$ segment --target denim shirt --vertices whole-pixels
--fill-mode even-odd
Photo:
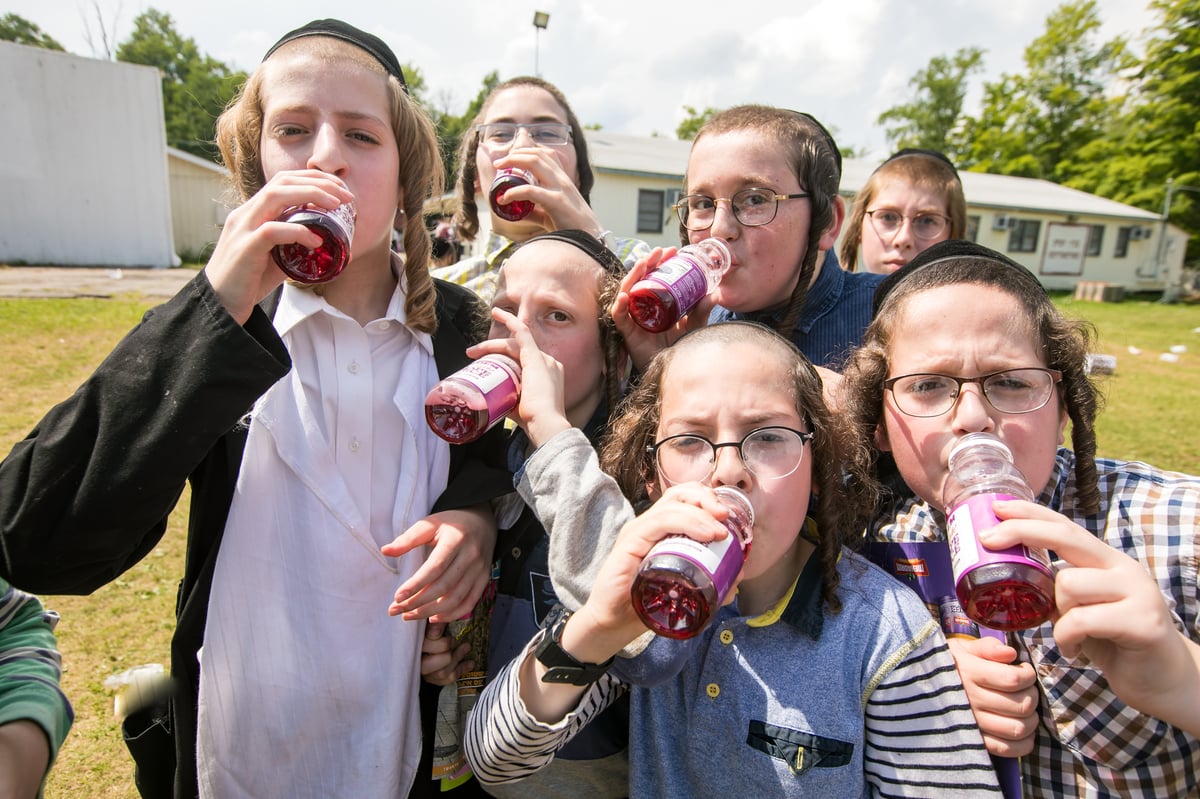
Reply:
[[[847,272],[842,269],[833,250],[828,250],[814,283],[810,286],[803,311],[789,338],[813,364],[838,370],[851,351],[861,344],[863,334],[871,319],[874,291],[885,275],[866,272]],[[709,322],[735,320],[758,321],[774,329],[783,314],[782,308],[744,313],[731,311],[718,306],[710,314]]]

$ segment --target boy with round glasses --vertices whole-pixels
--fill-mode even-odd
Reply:
[[[978,722],[992,755],[1020,756],[1025,795],[1063,797],[1194,797],[1200,789],[1200,490],[1200,478],[1156,469],[1143,463],[1096,458],[1094,425],[1098,396],[1084,369],[1092,332],[1086,324],[1065,319],[1032,273],[999,253],[969,242],[952,241],[935,244],[881,284],[875,299],[876,316],[844,374],[842,407],[858,441],[857,465],[869,469],[883,452],[892,454],[900,475],[915,494],[867,535],[872,540],[912,542],[945,540],[943,497],[949,452],[962,435],[986,430],[1006,443],[1038,499],[993,502],[1001,523],[980,537],[986,547],[1000,549],[1020,543],[1049,549],[1056,566],[1056,615],[1041,626],[1009,634],[1007,645],[990,638],[949,642]],[[1073,448],[1061,447],[1069,421]]]
[[[655,251],[631,270],[612,313],[636,367],[643,369],[655,353],[690,329],[725,320],[760,322],[790,339],[813,364],[835,370],[858,342],[870,319],[871,297],[882,276],[842,271],[833,249],[846,212],[838,192],[842,166],[840,153],[829,131],[809,114],[762,105],[741,105],[716,113],[699,131],[688,158],[683,197],[676,205],[682,244],[694,244],[710,237],[720,238],[731,251],[733,263],[711,295],[674,328],[658,335],[641,329],[628,315],[628,288],[673,253],[671,249]]]

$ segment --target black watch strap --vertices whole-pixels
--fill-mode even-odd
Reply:
[[[541,679],[543,682],[584,686],[592,684],[608,671],[615,660],[615,656],[600,664],[580,662],[561,648],[561,638],[566,622],[572,614],[561,605],[556,605],[547,616],[545,624],[548,628],[535,650],[535,657],[548,669]]]

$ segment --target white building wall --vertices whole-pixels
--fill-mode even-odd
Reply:
[[[61,265],[143,266],[164,267],[177,263],[173,245],[161,84],[156,68],[92,59],[0,41],[0,191],[0,261]]]
[[[171,219],[175,248],[182,258],[193,259],[207,255],[217,239],[229,211],[226,200],[229,183],[226,170],[221,166],[173,148],[168,148]]]

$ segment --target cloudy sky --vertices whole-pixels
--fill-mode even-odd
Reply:
[[[621,133],[671,135],[685,114],[682,106],[723,108],[739,102],[760,102],[808,111],[833,128],[839,141],[880,159],[888,153],[886,139],[875,121],[881,111],[907,99],[907,80],[934,56],[972,45],[985,49],[985,72],[973,80],[966,111],[976,111],[982,81],[1021,70],[1023,48],[1042,32],[1053,3],[1043,0],[692,0],[688,3],[635,0],[447,0],[430,2],[366,0],[332,2],[253,0],[3,0],[0,9],[29,19],[77,55],[100,55],[101,27],[95,14],[98,7],[113,41],[128,38],[134,17],[150,7],[171,14],[178,32],[195,40],[202,51],[238,69],[251,70],[278,36],[315,18],[338,16],[387,40],[403,62],[420,66],[437,106],[459,114],[478,91],[485,73],[497,69],[502,79],[537,71],[564,91],[582,121]],[[1125,34],[1139,51],[1143,32],[1154,20],[1142,0],[1098,0],[1104,38]],[[549,26],[538,34],[531,21],[536,10],[550,13]]]

